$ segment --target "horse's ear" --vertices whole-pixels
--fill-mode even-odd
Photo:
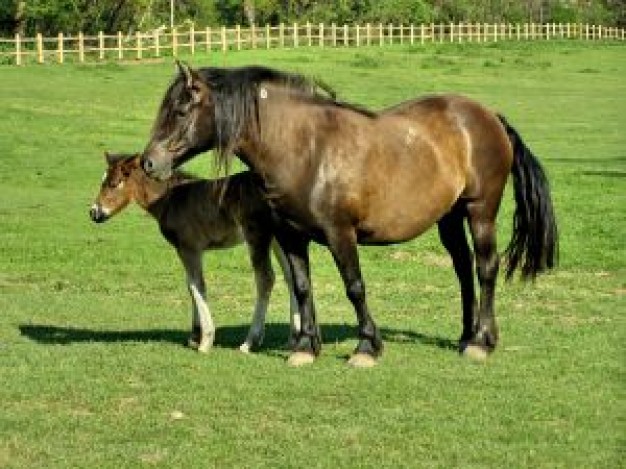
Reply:
[[[176,64],[180,74],[184,77],[187,88],[192,89],[195,76],[194,72],[189,66],[182,62],[176,59]]]
[[[108,151],[105,151],[104,153],[105,159],[107,163],[109,166],[114,164],[118,158],[118,155],[113,154]]]

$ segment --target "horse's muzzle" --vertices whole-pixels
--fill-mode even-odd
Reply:
[[[106,213],[102,210],[100,206],[96,204],[95,204],[90,208],[89,213],[89,215],[92,221],[96,223],[101,223],[107,220],[108,217]]]

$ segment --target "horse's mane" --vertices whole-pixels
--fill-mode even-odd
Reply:
[[[260,66],[249,66],[238,68],[221,68],[207,67],[198,70],[200,77],[210,88],[214,105],[216,128],[216,143],[218,166],[223,168],[227,175],[235,143],[242,135],[247,126],[252,126],[253,131],[259,129],[258,103],[259,87],[260,83],[270,83],[282,86],[295,91],[294,95],[312,103],[330,105],[351,110],[372,118],[376,114],[364,108],[337,100],[335,91],[322,80],[295,73],[286,72]],[[176,81],[182,81],[181,77]]]

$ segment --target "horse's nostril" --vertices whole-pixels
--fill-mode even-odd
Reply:
[[[89,211],[89,215],[92,221],[95,221],[97,218],[97,213],[96,209],[92,207]]]
[[[142,161],[142,163],[144,171],[148,172],[152,171],[154,166],[152,160],[148,158],[144,158]]]

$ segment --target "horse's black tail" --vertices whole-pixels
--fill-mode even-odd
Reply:
[[[514,153],[514,160],[512,168],[516,206],[514,214],[512,238],[505,252],[507,259],[506,279],[510,279],[517,268],[521,269],[522,279],[534,279],[536,275],[555,266],[558,259],[558,234],[554,210],[551,199],[549,183],[544,171],[536,158],[525,144],[518,133],[506,120],[502,115],[497,116],[504,126],[512,144]]]

